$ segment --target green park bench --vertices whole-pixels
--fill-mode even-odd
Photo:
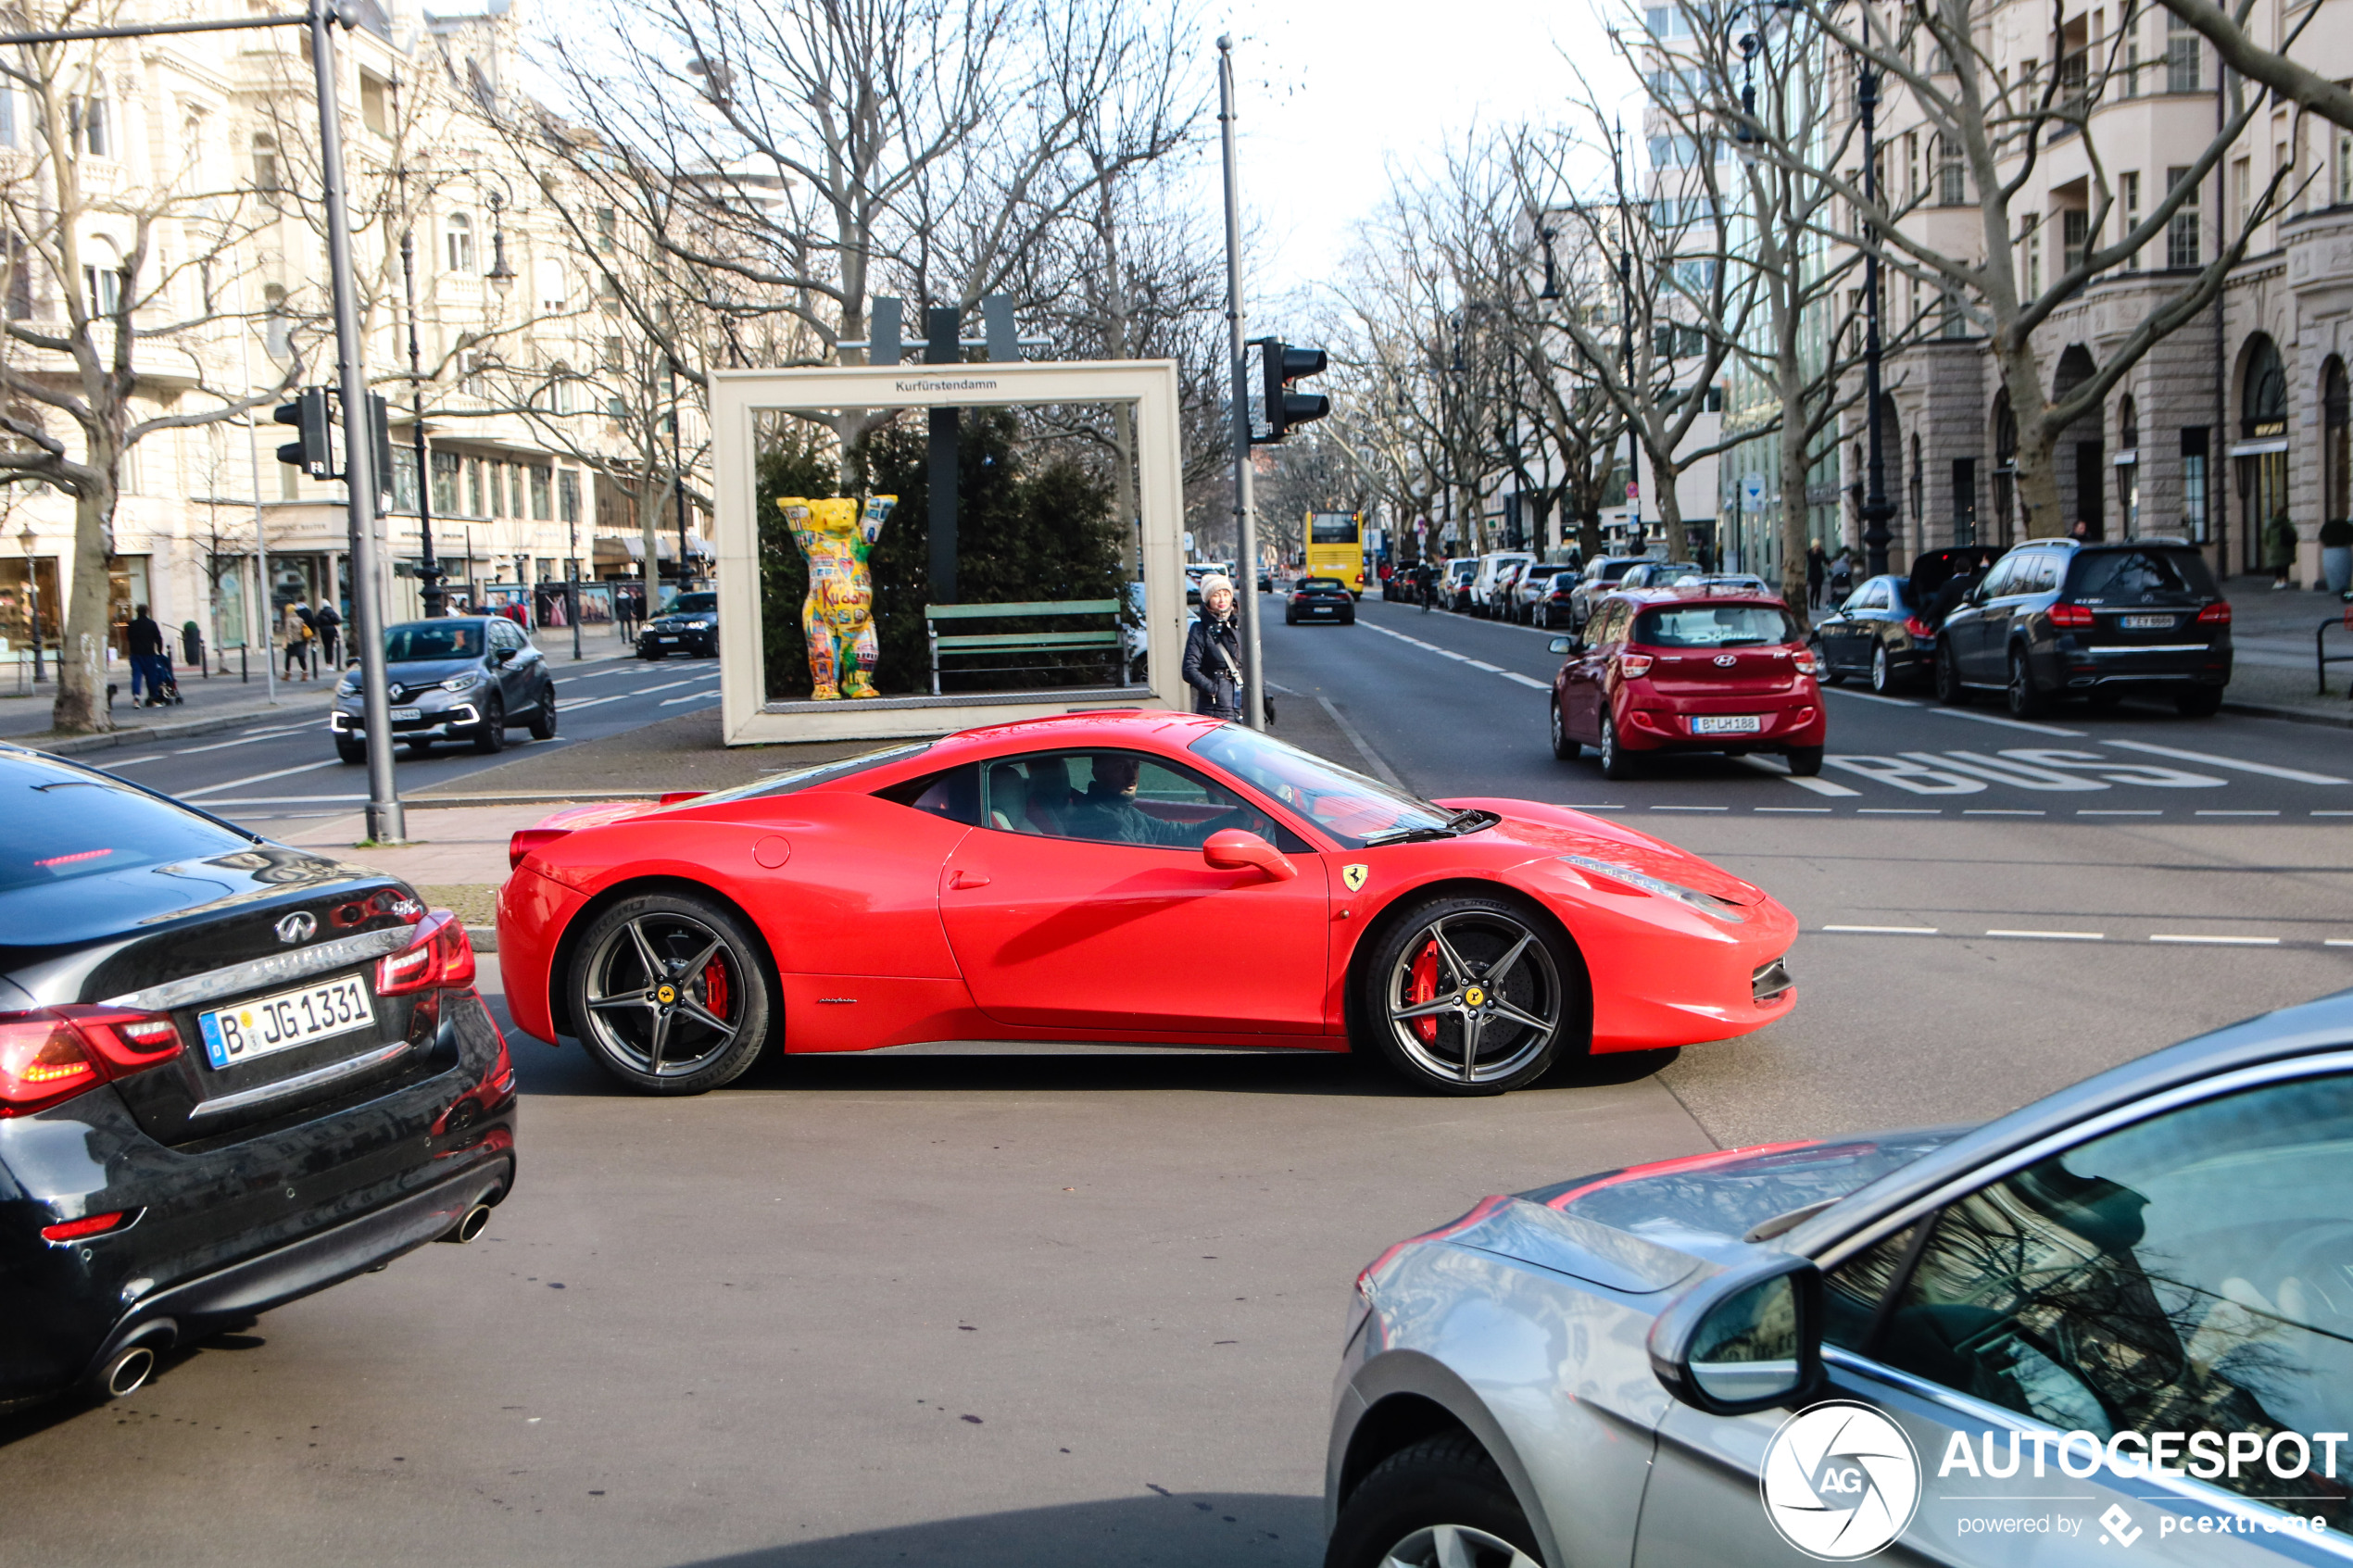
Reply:
[[[1056,652],[1076,648],[1111,649],[1121,687],[1129,684],[1126,631],[1117,621],[1122,603],[1117,597],[1088,600],[929,605],[924,609],[930,659],[932,696],[941,696],[942,659],[950,658]],[[1029,631],[941,633],[940,622],[1079,616],[1111,617],[1112,624],[1105,629],[1078,631]],[[1000,672],[1051,668],[1047,666],[992,666]]]

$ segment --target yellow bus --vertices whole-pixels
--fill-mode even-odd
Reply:
[[[1366,579],[1361,513],[1307,512],[1304,522],[1305,571],[1308,576],[1339,579],[1354,596],[1362,597]]]

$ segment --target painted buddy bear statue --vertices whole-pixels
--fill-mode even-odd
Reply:
[[[801,615],[815,701],[877,696],[872,677],[878,657],[878,642],[873,620],[873,590],[868,562],[871,551],[896,504],[896,495],[871,495],[862,508],[855,499],[778,498],[777,503],[807,563],[810,580]]]

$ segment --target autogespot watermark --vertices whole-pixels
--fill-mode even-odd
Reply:
[[[1857,1401],[1837,1400],[1815,1404],[1785,1420],[1768,1444],[1759,1487],[1767,1517],[1789,1546],[1819,1562],[1851,1562],[1877,1555],[1905,1533],[1922,1502],[1922,1465],[1907,1434],[1883,1412]],[[2084,1481],[2105,1471],[2114,1478],[2187,1477],[2239,1488],[2249,1484],[2337,1483],[2340,1460],[2353,1466],[2353,1433],[2031,1432],[1952,1432],[1934,1474],[1940,1482],[2007,1482],[2060,1477]],[[2295,1512],[2296,1501],[2334,1501],[2334,1498],[2248,1497],[2280,1512],[2192,1514],[2159,1508],[2146,1524],[2116,1500],[2094,1516],[2092,1497],[2040,1499],[2079,1508],[1982,1508],[1977,1505],[2033,1500],[2015,1496],[1941,1492],[1932,1518],[1957,1537],[2079,1538],[2090,1534],[2101,1547],[2130,1549],[2145,1537],[2318,1534],[2331,1528],[2325,1515]]]

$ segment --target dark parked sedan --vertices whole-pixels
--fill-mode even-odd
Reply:
[[[2343,1563],[2353,1511],[2353,992],[2229,1027],[2124,1064],[1982,1126],[1793,1141],[1688,1156],[1483,1199],[1459,1221],[1388,1249],[1358,1277],[1327,1446],[1328,1568],[1452,1564],[1796,1564],[1826,1561],[1971,1568]]]
[[[1285,623],[1294,625],[1304,621],[1322,621],[1352,625],[1354,620],[1354,597],[1338,578],[1302,578],[1296,585],[1285,608]]]
[[[103,1398],[139,1386],[160,1351],[376,1267],[429,1240],[472,1238],[514,1181],[515,1082],[505,1044],[474,988],[474,957],[462,926],[396,879],[266,840],[92,769],[0,745],[0,1410],[80,1386]]]
[[[1839,684],[1851,676],[1862,676],[1875,693],[1888,694],[1900,685],[1926,679],[1931,671],[1936,646],[1935,630],[1922,613],[1925,608],[1916,598],[1912,578],[1891,574],[1868,579],[1817,624],[1813,637],[1828,684]]]
[[[422,757],[438,741],[468,741],[479,753],[502,750],[509,727],[526,725],[534,739],[552,739],[558,723],[554,682],[545,659],[520,627],[501,616],[440,618],[396,624],[384,632],[392,736]],[[339,758],[346,763],[360,763],[367,756],[366,722],[359,669],[352,667],[337,686],[330,719]]]
[[[718,657],[718,615],[716,592],[678,593],[664,610],[647,624],[636,639],[641,659],[659,659],[673,652],[707,657]]]
[[[2209,716],[2219,711],[2233,670],[2232,612],[2199,549],[2181,540],[2145,539],[2084,545],[2071,540],[2031,540],[2002,558],[1944,622],[1935,669],[1936,696],[1944,703],[1965,703],[1973,689],[2002,691],[2013,716],[2031,719],[2060,696],[2083,696],[2105,704],[2134,693],[2170,696],[2184,716]]]

